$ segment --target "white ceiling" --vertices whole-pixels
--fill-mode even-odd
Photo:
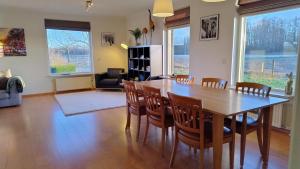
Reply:
[[[152,8],[153,0],[94,0],[94,5],[89,12],[85,12],[85,0],[0,0],[0,7],[4,7],[21,8],[29,10],[39,11],[44,12],[64,14],[85,15],[100,16],[104,15],[105,16],[109,15],[112,16],[125,16],[133,14],[136,12],[139,12],[148,8]],[[187,6],[189,0],[173,0],[175,8],[179,8]]]

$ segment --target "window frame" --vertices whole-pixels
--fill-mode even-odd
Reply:
[[[177,29],[184,28],[188,27],[191,28],[190,24],[185,24],[187,25],[183,25],[172,27],[170,27],[166,29],[167,33],[167,38],[165,39],[167,39],[166,43],[167,47],[167,74],[172,74],[173,76],[174,72],[174,51],[172,50],[173,42],[173,34],[172,30]],[[189,55],[189,63],[190,61],[190,53]],[[190,65],[189,67],[189,74],[190,72]],[[189,49],[190,51],[190,47],[189,45]],[[190,40],[191,42],[191,39]]]
[[[235,84],[242,81],[243,77],[244,66],[244,62],[245,58],[242,56],[245,54],[245,50],[246,44],[245,46],[246,36],[246,23],[245,18],[251,16],[259,15],[264,14],[276,12],[287,10],[297,9],[299,8],[300,10],[300,6],[288,6],[290,7],[286,7],[273,9],[258,12],[250,13],[239,15],[238,19],[237,34],[238,34],[236,38],[235,37],[236,45],[236,50],[235,50],[237,54],[233,60],[235,63],[233,67],[232,66],[232,71],[233,71],[231,79],[232,79],[232,84],[231,88],[235,88]],[[272,87],[271,94],[280,95],[285,95],[285,90],[283,89],[277,89],[273,88]],[[300,55],[300,49],[297,54]],[[297,59],[300,60],[300,58]],[[300,65],[296,66],[299,67],[299,66]],[[299,44],[300,46],[300,41]]]
[[[49,46],[47,32],[48,29],[55,30],[75,31],[76,31],[76,30],[68,29],[61,29],[49,28],[45,28],[44,31],[46,39],[45,37],[45,39],[47,47],[47,52],[48,70],[48,75],[51,77],[76,77],[81,76],[90,75],[94,74],[94,60],[93,49],[92,36],[92,32],[91,30],[89,31],[78,30],[77,31],[84,32],[88,32],[89,34],[89,39],[90,57],[91,71],[89,72],[68,73],[56,74],[52,74],[51,71],[50,63]]]

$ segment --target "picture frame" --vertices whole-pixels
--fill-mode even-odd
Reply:
[[[219,20],[220,16],[219,14],[215,14],[213,15],[202,17],[200,19],[200,40],[203,41],[214,40],[218,40],[219,38]]]
[[[112,32],[102,32],[101,35],[101,42],[102,46],[111,46],[115,44],[115,34]]]
[[[25,32],[23,28],[0,28],[0,57],[4,57],[23,56],[27,56],[26,46],[25,41]]]

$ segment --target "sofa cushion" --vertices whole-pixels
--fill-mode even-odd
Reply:
[[[108,68],[108,73],[107,71],[108,78],[118,78],[120,74],[124,72],[124,69],[120,68]]]
[[[119,79],[104,79],[100,81],[100,84],[105,86],[112,85],[117,85],[119,81],[117,80]]]
[[[9,78],[5,77],[0,77],[0,90],[6,90],[7,86],[7,83]]]
[[[9,98],[9,94],[5,91],[7,90],[0,90],[0,99],[8,99]]]
[[[12,74],[10,69],[6,69],[8,70],[4,70],[0,71],[0,77],[5,77],[9,78],[12,77]]]

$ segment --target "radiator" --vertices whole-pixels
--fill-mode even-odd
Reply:
[[[273,117],[272,126],[280,128],[282,127],[282,107],[284,106],[280,105],[275,105],[273,109]],[[257,120],[258,116],[257,114],[251,113],[250,112],[246,115],[251,117]]]
[[[78,77],[63,77],[55,78],[54,80],[54,84],[55,92],[58,92],[71,90],[84,89],[88,89],[93,88],[93,80],[92,76],[80,76]]]
[[[275,105],[273,108],[273,119],[272,124],[273,126],[278,128],[282,128],[282,120],[283,108],[283,104],[279,104],[281,105]]]

